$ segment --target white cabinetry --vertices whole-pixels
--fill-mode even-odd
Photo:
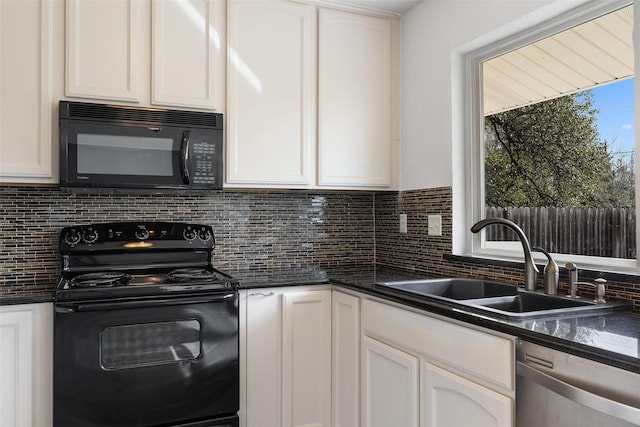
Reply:
[[[139,61],[143,58],[145,41],[141,29],[142,10],[146,3],[136,0],[99,0],[93,1],[67,0],[66,11],[66,96],[140,102],[141,98],[139,91],[141,74]]]
[[[408,379],[412,357],[421,368],[415,368],[412,380],[420,384],[419,425],[423,427],[447,427],[465,425],[484,427],[511,427],[514,422],[514,352],[512,340],[396,307],[368,300],[362,300],[363,326],[368,353],[377,355],[379,366],[368,364],[363,370],[364,395],[374,392],[375,400],[364,396],[363,417],[375,410],[381,416],[398,410],[396,405],[405,404],[418,396],[401,390],[402,385],[407,388],[412,384]],[[411,408],[405,408],[399,426],[413,426],[417,424],[405,414]],[[386,378],[385,382],[374,383],[377,378]],[[397,376],[404,377],[400,382]],[[391,373],[395,368],[396,374]]]
[[[225,84],[224,65],[226,25],[225,0],[152,0],[152,104],[183,107],[223,110],[225,99]]]
[[[232,0],[229,5],[228,118],[227,122],[228,160],[226,166],[228,184],[249,184],[309,186],[312,178],[311,161],[312,150],[315,145],[315,134],[316,96],[315,92],[316,64],[315,48],[316,38],[315,7],[307,4],[277,0]]]
[[[331,291],[296,288],[275,288],[243,291],[241,295],[241,316],[243,323],[241,338],[241,425],[248,427],[266,427],[329,426],[331,421]]]
[[[363,341],[363,400],[362,404],[363,426],[368,427],[418,427],[419,403],[418,395],[419,361],[417,357],[394,348],[381,342],[364,336]]]
[[[52,304],[31,304],[27,305],[4,306],[0,307],[0,426],[7,427],[51,426],[52,421],[52,359],[53,313]]]
[[[186,2],[178,0],[67,0],[66,33],[66,96],[139,103],[143,105],[160,105],[202,109],[223,109],[224,100],[225,2],[221,0],[197,0]]]
[[[392,185],[392,173],[396,159],[396,71],[397,18],[336,10],[295,1],[279,0],[231,0],[229,4],[228,116],[227,139],[228,143],[226,184],[230,186],[302,188],[315,187],[389,189]]]
[[[57,34],[59,19],[58,12],[62,13],[59,2],[44,0],[25,1],[21,0],[2,0],[0,4],[0,182],[35,183],[55,183],[57,179],[57,171],[54,160],[57,156],[57,135],[53,130],[58,128],[52,119],[57,115],[53,108],[53,104],[55,86],[53,77],[58,53],[56,49],[60,41]]]
[[[319,80],[318,181],[320,185],[341,185],[389,187],[391,183],[392,149],[394,136],[392,131],[394,112],[392,99],[393,85],[393,22],[389,19],[333,10],[320,10],[319,24]]]
[[[423,366],[423,406],[425,410],[423,427],[483,426],[510,426],[513,422],[513,403],[510,398],[486,388],[464,378],[425,362]]]
[[[360,311],[360,301],[359,297],[333,290],[332,295],[332,422],[333,427],[360,427],[360,361],[361,355],[360,338],[361,334]]]

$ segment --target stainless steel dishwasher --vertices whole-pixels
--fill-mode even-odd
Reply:
[[[640,374],[635,373],[519,340],[517,346],[516,414],[518,427],[617,427],[640,426]]]

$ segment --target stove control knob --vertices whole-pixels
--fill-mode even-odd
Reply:
[[[187,227],[186,227],[183,233],[183,238],[184,236],[185,240],[191,241],[195,239],[197,235],[196,231],[191,227],[189,226]]]
[[[88,244],[91,244],[97,241],[99,236],[97,230],[92,228],[89,228],[84,232],[83,237],[83,241]]]
[[[145,240],[149,238],[150,234],[146,227],[142,226],[136,230],[134,234],[137,239],[141,240]]]
[[[211,231],[206,229],[207,228],[202,228],[199,232],[199,238],[204,242],[209,241],[207,240],[211,239],[212,235]]]
[[[79,231],[75,229],[71,229],[66,232],[66,233],[64,237],[64,242],[70,246],[74,246],[78,244],[80,241],[82,236],[81,235]]]

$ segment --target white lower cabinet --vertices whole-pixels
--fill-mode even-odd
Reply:
[[[51,303],[0,306],[0,427],[14,427],[51,426],[52,420],[52,365],[53,309]]]
[[[363,426],[368,427],[418,427],[418,410],[419,402],[418,395],[419,361],[417,357],[399,350],[369,337],[363,337],[363,399],[362,406]]]
[[[486,332],[389,305],[365,299],[362,303],[363,341],[363,397],[362,410],[364,426],[383,426],[458,427],[463,426],[486,427],[514,427],[515,392],[514,388],[515,364],[513,340]]]
[[[423,363],[422,392],[424,413],[422,426],[427,427],[450,427],[469,426],[488,427],[511,426],[513,422],[513,402],[510,398],[431,364]]]
[[[240,411],[241,427],[267,427],[330,426],[331,420],[331,290],[312,290],[300,288],[271,288],[267,289],[241,291],[241,317],[244,321],[241,334],[241,406]]]
[[[242,290],[240,307],[241,325],[241,398],[240,411],[241,427],[321,426],[346,427],[513,427],[515,404],[515,351],[513,338],[461,323],[381,302],[367,295],[312,287]]]
[[[333,290],[332,295],[332,426],[337,427],[360,427],[360,390],[361,386],[360,363],[361,352],[360,339],[361,333],[360,310],[360,297]]]

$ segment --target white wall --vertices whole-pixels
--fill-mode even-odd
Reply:
[[[402,151],[401,156],[401,190],[454,186],[454,197],[460,193],[455,175],[463,166],[460,153],[453,155],[455,143],[461,144],[455,150],[467,150],[462,143],[463,128],[461,99],[462,81],[456,60],[465,53],[540,23],[549,18],[584,3],[584,0],[493,0],[426,0],[407,12],[403,17],[402,27],[401,122]]]

